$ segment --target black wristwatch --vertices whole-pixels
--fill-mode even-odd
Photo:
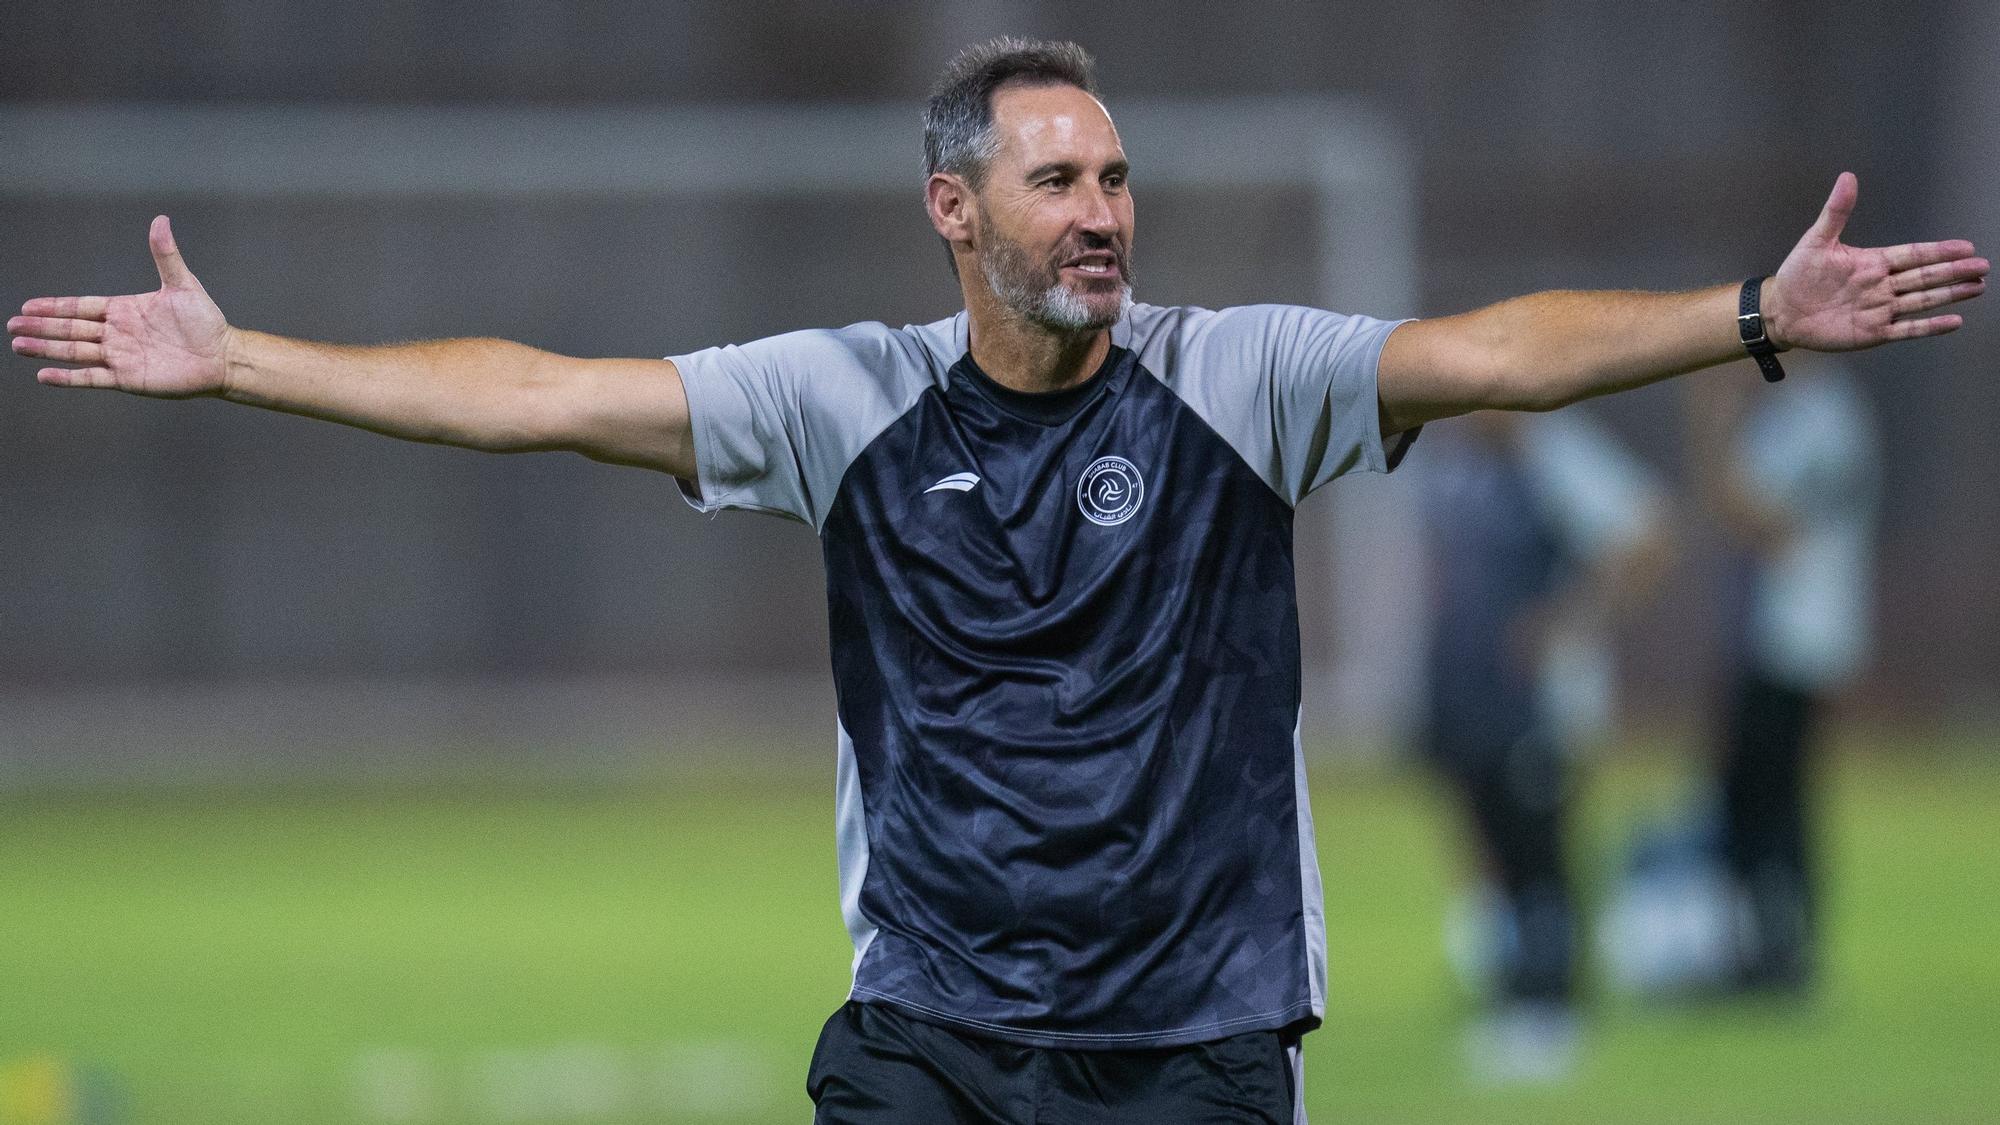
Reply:
[[[1784,378],[1784,372],[1776,356],[1780,349],[1768,338],[1761,312],[1761,287],[1766,278],[1759,276],[1744,281],[1740,292],[1738,322],[1740,338],[1747,352],[1756,361],[1765,381],[1774,383]]]

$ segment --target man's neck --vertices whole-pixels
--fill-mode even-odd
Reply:
[[[1110,331],[1101,328],[1071,333],[1057,332],[1030,323],[1006,310],[969,308],[970,353],[981,371],[1003,387],[1029,393],[1046,393],[1068,389],[1085,381],[1099,369],[1111,345]]]

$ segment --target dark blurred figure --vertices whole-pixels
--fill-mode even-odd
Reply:
[[[1692,805],[1663,823],[1641,826],[1599,933],[1611,978],[1624,988],[1659,999],[1723,998],[1740,995],[1802,996],[1810,989],[1819,963],[1820,880],[1815,855],[1811,776],[1828,704],[1865,666],[1870,644],[1873,533],[1879,496],[1880,454],[1866,401],[1852,376],[1834,360],[1789,358],[1790,379],[1767,387],[1742,372],[1690,381],[1687,392],[1687,441],[1694,491],[1724,534],[1729,556],[1722,617],[1727,631],[1713,732],[1713,765]]]
[[[1450,944],[1492,1002],[1467,1036],[1468,1060],[1477,1075],[1500,1082],[1561,1079],[1571,1068],[1576,1040],[1577,922],[1565,852],[1572,755],[1609,723],[1611,678],[1605,626],[1653,590],[1668,558],[1666,501],[1656,479],[1582,412],[1574,409],[1556,415],[1476,413],[1439,438],[1427,483],[1425,509],[1433,571],[1426,751],[1463,805],[1482,856],[1486,885],[1447,930]]]
[[[1722,693],[1715,774],[1716,846],[1735,901],[1736,923],[1724,980],[1727,986],[1755,991],[1798,992],[1810,985],[1817,959],[1818,882],[1813,853],[1809,774],[1829,698],[1861,672],[1869,652],[1873,533],[1879,494],[1880,456],[1866,401],[1852,376],[1833,360],[1803,358],[1790,364],[1793,378],[1773,387],[1730,376],[1690,381],[1688,393],[1691,461],[1696,492],[1730,541],[1733,559],[1726,684]]]

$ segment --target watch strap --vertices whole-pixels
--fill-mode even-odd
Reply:
[[[1761,289],[1766,277],[1760,276],[1744,280],[1739,295],[1739,311],[1737,319],[1740,339],[1749,355],[1755,360],[1765,381],[1774,383],[1784,378],[1784,371],[1776,357],[1779,350],[1768,337],[1761,313]]]

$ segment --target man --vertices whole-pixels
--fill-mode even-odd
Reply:
[[[1881,453],[1864,392],[1847,367],[1816,358],[1776,393],[1751,397],[1727,383],[1696,383],[1686,388],[1686,447],[1694,493],[1724,534],[1728,564],[1721,587],[1724,636],[1711,765],[1688,806],[1636,831],[1624,871],[1598,931],[1613,981],[1652,999],[1805,998],[1819,972],[1820,880],[1814,834],[1812,775],[1828,707],[1865,668],[1871,645],[1873,538],[1881,487]]]
[[[1545,293],[1458,317],[1402,325],[1297,308],[1171,309],[1129,304],[1134,216],[1124,153],[1078,46],[1001,40],[971,48],[949,65],[926,114],[927,216],[948,247],[967,307],[958,317],[917,328],[862,324],[655,360],[583,360],[486,339],[341,349],[230,327],[182,261],[163,216],[150,235],[164,288],[139,297],[34,299],[10,325],[18,352],[82,366],[41,370],[42,382],[169,396],[208,394],[417,439],[495,450],[562,450],[673,474],[696,507],[771,510],[812,524],[824,543],[841,735],[837,790],[843,909],[856,945],[853,997],[824,1030],[809,1079],[821,1122],[1292,1120],[1298,1111],[1298,1037],[1325,1011],[1322,906],[1296,738],[1300,677],[1290,549],[1292,506],[1334,475],[1390,469],[1425,421],[1479,408],[1543,409],[1740,357],[1735,285],[1681,295]],[[1963,242],[1856,251],[1836,241],[1856,189],[1844,176],[1820,221],[1762,292],[1775,344],[1841,349],[1950,331],[1958,317],[1917,315],[1978,293],[1987,265]]]
[[[1848,371],[1822,362],[1784,392],[1753,403],[1729,386],[1691,388],[1689,440],[1698,493],[1729,536],[1736,556],[1736,597],[1728,615],[1730,631],[1715,777],[1720,856],[1745,922],[1734,944],[1724,986],[1754,993],[1801,994],[1810,986],[1817,965],[1816,885],[1809,798],[1810,761],[1827,704],[1865,665],[1869,645],[1873,532],[1880,485],[1879,453],[1864,395]]]
[[[1569,1074],[1578,1033],[1575,1012],[1577,924],[1566,853],[1571,758],[1609,723],[1611,678],[1603,631],[1654,591],[1669,556],[1667,501],[1657,479],[1579,409],[1536,415],[1491,411],[1472,415],[1427,455],[1424,513],[1432,576],[1425,750],[1460,802],[1479,853],[1481,891],[1454,913],[1446,936],[1488,1005],[1466,1035],[1467,1060],[1476,1078],[1501,1082],[1555,1081]]]

